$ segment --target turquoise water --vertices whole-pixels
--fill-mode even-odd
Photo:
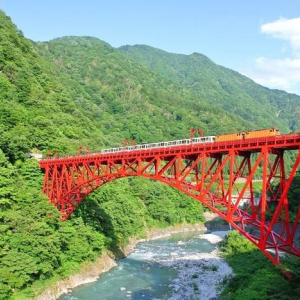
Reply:
[[[136,248],[134,252],[127,257],[118,261],[118,266],[101,275],[99,279],[95,282],[83,285],[76,288],[69,293],[60,297],[60,300],[77,300],[81,299],[92,300],[117,300],[129,299],[133,300],[142,299],[167,299],[171,297],[173,292],[169,285],[176,276],[178,271],[174,268],[163,266],[160,261],[170,258],[175,255],[181,255],[193,254],[201,252],[209,252],[213,250],[214,246],[204,239],[199,238],[200,232],[190,232],[186,233],[174,234],[169,237],[147,242],[140,243]]]

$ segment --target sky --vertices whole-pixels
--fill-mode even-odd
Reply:
[[[280,89],[300,95],[300,0],[169,0],[103,0],[53,0],[49,1],[33,0],[0,0],[0,7],[14,22],[27,38],[37,41],[47,41],[58,37],[70,35],[98,37],[115,47],[123,45],[145,44],[171,52],[186,54],[197,52],[206,55],[216,63],[235,70],[249,77],[258,83],[268,87]]]

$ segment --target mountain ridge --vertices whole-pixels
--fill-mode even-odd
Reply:
[[[279,127],[285,132],[293,131],[298,129],[298,117],[297,112],[300,107],[300,96],[279,90],[273,90],[260,85],[244,75],[225,67],[216,64],[203,54],[193,53],[189,55],[169,53],[169,52],[145,45],[136,45],[130,46],[120,46],[117,50],[129,58],[143,65],[148,67],[153,71],[191,90],[208,103],[222,108],[241,117],[245,120],[259,124],[263,127],[275,125]]]

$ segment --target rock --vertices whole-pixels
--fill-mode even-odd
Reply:
[[[182,241],[179,241],[175,244],[179,245],[183,245],[186,244]]]

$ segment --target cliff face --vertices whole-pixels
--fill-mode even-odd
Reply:
[[[67,279],[59,281],[48,288],[41,294],[33,299],[38,300],[55,300],[59,298],[59,296],[68,292],[68,290],[72,289],[80,285],[92,282],[97,280],[100,274],[106,272],[112,268],[117,265],[116,261],[112,258],[106,253],[103,253],[95,262],[86,264],[81,268],[80,273],[71,276]]]

